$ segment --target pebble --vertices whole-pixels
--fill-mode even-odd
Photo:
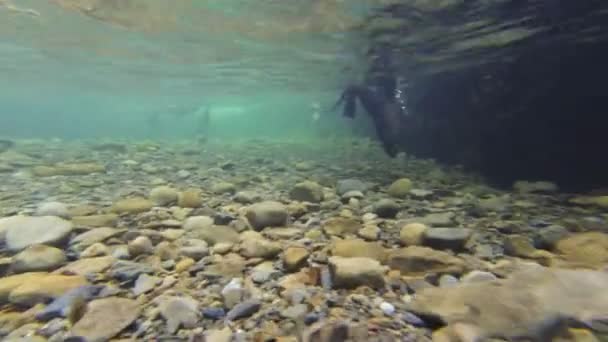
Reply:
[[[40,205],[36,210],[35,215],[38,216],[54,216],[66,219],[71,219],[71,214],[66,204],[59,202],[45,202]]]
[[[202,317],[214,320],[219,320],[225,317],[226,313],[224,309],[222,308],[206,308],[202,310]]]
[[[234,321],[240,319],[248,317],[258,312],[261,307],[261,302],[256,299],[251,299],[240,303],[236,305],[228,312],[226,316],[226,320],[230,321]]]
[[[380,308],[385,315],[390,316],[394,315],[395,311],[395,307],[391,304],[387,302],[383,302],[380,304]]]

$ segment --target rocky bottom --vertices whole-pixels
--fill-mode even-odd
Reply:
[[[0,153],[0,335],[3,341],[489,341],[602,341],[608,328],[608,272],[603,271],[608,260],[608,197],[599,190],[589,194],[565,194],[550,182],[517,181],[509,192],[496,190],[456,168],[443,168],[430,161],[404,157],[387,159],[375,143],[367,141],[275,141],[258,139],[222,144],[123,142],[16,141]]]

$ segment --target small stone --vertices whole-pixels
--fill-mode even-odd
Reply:
[[[90,258],[108,255],[110,254],[110,250],[107,246],[102,243],[95,243],[90,246],[80,253],[80,258]]]
[[[286,270],[290,272],[297,271],[302,267],[306,265],[308,258],[310,254],[306,248],[302,247],[290,247],[285,250],[283,257],[283,263]]]
[[[443,274],[439,279],[438,283],[439,287],[443,288],[447,288],[456,286],[459,282],[458,278],[455,277],[449,274]]]
[[[397,215],[400,210],[400,206],[392,199],[383,199],[379,201],[374,205],[374,211],[379,217],[384,218],[393,218]]]
[[[351,234],[356,234],[362,227],[359,221],[354,219],[341,217],[334,217],[336,218],[331,218],[322,223],[322,227],[326,234],[331,235],[343,236]]]
[[[349,258],[356,257],[369,258],[383,263],[386,259],[386,251],[380,243],[374,242],[368,242],[361,239],[347,239],[335,241],[331,247],[331,252],[333,256],[337,256]]]
[[[175,271],[179,273],[186,271],[192,267],[196,262],[193,259],[189,258],[184,258],[178,262],[175,266]]]
[[[243,287],[243,283],[242,279],[238,278],[234,278],[222,289],[221,293],[223,300],[225,308],[231,309],[243,300],[245,296],[245,291]]]
[[[245,215],[252,227],[257,230],[260,230],[267,227],[286,226],[288,216],[287,209],[282,203],[271,201],[266,201],[249,206]]]
[[[159,186],[151,190],[149,196],[153,203],[159,206],[166,206],[177,202],[179,193],[174,189],[168,186]]]
[[[240,247],[241,249],[241,255],[250,258],[262,258],[266,259],[274,257],[278,255],[282,251],[282,247],[280,243],[272,241],[262,238],[245,238],[241,243]]]
[[[199,316],[198,302],[192,298],[188,297],[171,297],[163,300],[159,306],[160,312],[162,316],[167,322],[167,333],[171,334],[175,334],[179,328],[181,326],[187,329],[191,329],[196,328]]]
[[[151,274],[155,270],[150,266],[135,262],[123,260],[117,260],[111,267],[109,274],[111,277],[121,281],[135,280],[140,274],[145,273]]]
[[[337,181],[336,190],[337,194],[341,196],[351,191],[358,191],[363,193],[367,190],[368,186],[363,182],[357,179],[345,179]]]
[[[235,306],[228,312],[226,316],[226,320],[230,321],[234,321],[240,319],[248,317],[256,313],[261,307],[261,302],[256,299],[251,299],[240,303]]]
[[[233,198],[234,202],[245,204],[249,204],[254,203],[261,200],[261,196],[257,193],[252,191],[238,191]]]
[[[179,170],[176,175],[179,179],[186,179],[190,177],[191,175],[192,174],[188,171],[186,170]]]
[[[213,246],[212,250],[214,254],[220,254],[222,255],[227,253],[231,251],[234,245],[234,244],[226,242],[222,242],[224,243],[218,243]]]
[[[108,269],[112,265],[115,260],[112,256],[103,256],[99,257],[83,258],[70,263],[59,269],[54,272],[61,273],[65,272],[67,273],[81,275],[86,276],[101,273]]]
[[[58,202],[45,202],[40,205],[37,209],[35,215],[38,216],[54,216],[66,219],[70,219],[71,214],[68,208],[64,203]]]
[[[139,236],[128,243],[128,249],[129,253],[132,257],[136,257],[140,255],[147,254],[154,254],[154,247],[150,239],[146,236]]]
[[[197,208],[202,205],[201,190],[192,188],[194,189],[188,189],[184,191],[179,193],[178,197],[178,201],[177,203],[179,207],[186,208]]]
[[[191,240],[187,240],[187,244],[181,247],[179,251],[179,254],[195,260],[199,260],[208,255],[209,255],[209,251],[208,244],[203,240],[189,239]]]
[[[63,251],[57,248],[43,245],[31,245],[13,257],[11,268],[15,273],[31,272],[36,271],[49,271],[60,267],[67,260]]]
[[[446,252],[434,250],[426,247],[411,246],[398,250],[392,251],[389,257],[388,263],[391,269],[398,270],[403,274],[416,275],[420,274],[423,275],[427,273],[442,273],[459,274],[463,273],[466,267],[462,260]]]
[[[376,288],[380,288],[384,286],[384,267],[377,261],[373,259],[360,257],[348,258],[334,256],[329,258],[329,266],[333,284],[338,287],[351,288],[361,286],[368,286]]]
[[[380,308],[385,315],[390,316],[394,315],[395,311],[395,307],[391,304],[387,302],[383,302],[380,304]]]
[[[317,183],[310,181],[307,181],[296,184],[290,193],[290,198],[297,201],[307,202],[318,203],[322,201],[324,197],[323,188]]]
[[[424,224],[428,226],[439,227],[444,227],[452,225],[454,221],[455,215],[453,212],[442,212],[440,213],[432,213],[420,218],[414,219],[416,222]]]
[[[406,246],[422,245],[425,232],[429,227],[421,223],[409,223],[402,227],[400,231],[400,241]]]
[[[392,183],[389,187],[387,191],[390,196],[399,198],[403,198],[407,197],[412,187],[412,183],[410,179],[406,178],[401,178]]]
[[[147,199],[140,197],[134,197],[120,200],[114,203],[110,209],[113,213],[122,214],[135,214],[148,211],[154,206],[153,202]]]
[[[133,293],[137,296],[148,292],[154,289],[157,285],[161,283],[162,279],[158,277],[148,275],[144,273],[145,274],[140,274],[136,281],[133,289]]]
[[[474,270],[464,275],[460,280],[464,283],[474,283],[479,282],[492,281],[497,280],[497,277],[493,274],[489,272],[484,271]]]
[[[211,191],[215,194],[234,194],[236,191],[236,187],[234,184],[226,182],[220,182],[215,184],[211,187]]]
[[[465,245],[472,235],[472,230],[465,228],[429,228],[424,231],[423,235],[424,245],[428,246],[435,249],[447,249],[455,251],[460,251],[464,249]]]
[[[366,240],[373,241],[379,240],[378,239],[380,235],[381,231],[381,229],[380,228],[374,225],[367,225],[358,231],[358,235]]]
[[[533,257],[533,256],[537,250],[533,245],[530,239],[522,235],[507,235],[504,241],[504,249],[507,254],[520,257],[529,258]]]
[[[215,320],[219,320],[225,317],[226,313],[224,309],[222,308],[206,308],[202,310],[202,314],[204,318]]]

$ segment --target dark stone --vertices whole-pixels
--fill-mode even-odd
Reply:
[[[400,206],[394,200],[388,199],[382,199],[376,203],[374,207],[374,211],[379,217],[384,218],[393,218],[397,215],[400,210]]]
[[[403,313],[401,317],[403,321],[409,324],[413,325],[417,327],[423,327],[426,325],[424,321],[421,318],[414,314],[407,311]]]
[[[305,315],[304,320],[304,324],[307,325],[311,325],[315,323],[320,320],[319,314],[313,312]]]
[[[226,311],[222,308],[206,308],[202,310],[202,314],[204,318],[206,318],[214,320],[219,320],[226,316]]]
[[[131,261],[121,260],[117,260],[112,266],[109,272],[109,274],[111,277],[120,281],[133,281],[138,278],[140,274],[145,273],[151,274],[155,270],[150,266]]]
[[[248,317],[256,313],[261,307],[261,302],[256,299],[251,299],[240,303],[235,306],[227,313],[226,318],[228,321],[232,321]]]
[[[534,240],[535,247],[549,250],[553,249],[554,245],[560,240],[568,235],[569,231],[565,227],[557,225],[553,225],[545,228],[541,228],[538,232]]]
[[[216,213],[213,217],[215,226],[216,225],[228,225],[228,224],[236,219],[234,216],[228,213]]]

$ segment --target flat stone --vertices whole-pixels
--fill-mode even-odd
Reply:
[[[113,204],[110,209],[113,213],[122,214],[135,214],[148,211],[154,206],[153,202],[147,199],[139,197],[133,197],[119,200]]]
[[[114,262],[109,272],[110,276],[120,281],[133,280],[139,277],[140,274],[145,273],[150,274],[154,272],[154,270],[151,266],[144,264],[131,261],[119,260]]]
[[[352,288],[360,286],[368,286],[378,288],[384,287],[384,267],[376,260],[361,257],[347,258],[337,256],[329,257],[329,268],[334,286],[345,288]]]
[[[368,242],[361,239],[347,239],[343,240],[338,240],[333,243],[331,247],[331,254],[334,256],[346,257],[347,258],[358,257],[369,258],[381,262],[385,262],[387,254],[385,250],[381,244],[376,242]]]
[[[280,243],[272,241],[262,238],[247,238],[241,242],[241,254],[246,257],[251,258],[271,258],[276,256],[282,251],[282,247]]]
[[[0,236],[4,231],[7,248],[13,251],[18,251],[35,244],[58,245],[66,240],[72,229],[72,223],[61,218],[53,216],[42,216],[38,217],[22,216],[14,216],[6,218],[0,219]]]
[[[99,242],[102,242],[121,233],[125,232],[125,230],[106,227],[100,227],[85,232],[76,236],[70,241],[70,245],[74,247],[77,250],[82,251],[87,247]]]
[[[547,326],[559,325],[562,320],[589,324],[604,317],[608,311],[608,299],[605,294],[605,285],[608,281],[608,273],[599,271],[556,269],[530,265],[514,272],[505,279],[490,281],[466,283],[450,288],[428,288],[418,292],[412,302],[408,306],[408,310],[423,317],[436,317],[445,323],[450,327],[461,322],[465,322],[474,328],[474,334],[470,335],[468,340],[484,340],[492,336],[500,336],[506,339],[544,340],[540,334],[545,331]]]
[[[154,276],[147,275],[149,274],[141,273],[135,282],[134,288],[132,290],[135,296],[149,292],[162,282],[162,278]]]
[[[446,252],[434,250],[430,248],[417,246],[411,246],[399,250],[395,250],[390,254],[388,264],[392,269],[399,270],[402,274],[417,275],[423,275],[427,273],[439,273],[462,274],[466,268],[464,262],[460,259]]]
[[[42,272],[27,272],[29,273],[24,273],[0,278],[0,303],[6,303],[11,292],[15,289],[21,285],[33,282],[37,282],[48,275],[48,273]]]
[[[57,248],[43,245],[31,245],[13,257],[11,268],[14,272],[18,273],[38,271],[49,271],[59,267],[66,261],[66,257],[63,251]]]
[[[115,261],[114,257],[110,256],[100,256],[102,257],[97,257],[80,259],[70,263],[59,269],[54,272],[58,274],[65,272],[85,276],[93,274],[99,274],[103,272],[109,268]]]
[[[73,224],[77,226],[90,227],[112,227],[116,226],[119,217],[115,214],[97,214],[99,215],[77,216],[73,216],[71,220]]]
[[[107,341],[118,334],[130,325],[139,317],[140,311],[139,303],[133,300],[115,297],[108,297],[90,302],[84,315],[71,329],[71,334],[85,338],[89,342],[98,342]]]
[[[167,333],[172,334],[176,333],[180,326],[188,329],[192,329],[196,327],[198,322],[199,316],[198,302],[192,298],[188,297],[171,297],[163,299],[159,306],[160,312],[162,316],[166,321],[167,327]]]
[[[353,191],[358,191],[364,193],[368,189],[368,185],[361,181],[357,179],[344,179],[338,181],[336,185],[336,190],[337,194],[341,196],[348,192]]]
[[[32,306],[38,303],[43,303],[56,298],[73,289],[88,284],[86,278],[82,276],[69,276],[54,274],[49,274],[33,282],[23,283],[10,292],[9,301],[14,304],[28,306]]]
[[[424,245],[428,246],[435,249],[461,251],[464,249],[465,245],[472,235],[472,230],[467,228],[430,228],[425,230],[423,234]]]
[[[239,233],[231,227],[227,226],[213,226],[202,229],[199,229],[192,232],[191,236],[205,241],[211,246],[215,245],[219,243],[231,243],[233,244],[239,242]]]

